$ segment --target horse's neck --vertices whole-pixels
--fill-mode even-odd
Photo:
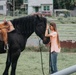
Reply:
[[[31,36],[33,32],[32,33],[26,34],[25,33],[25,37],[27,37],[27,39]]]
[[[15,28],[18,33],[23,34],[26,38],[27,36],[27,38],[31,36],[31,35],[34,31],[34,26],[35,28],[34,24],[35,26],[35,19],[32,15],[31,17],[27,17],[16,19],[15,19],[11,21]]]
[[[28,17],[30,18],[26,18],[26,21],[24,27],[25,25],[24,33],[25,31],[25,35],[28,39],[34,31],[35,30],[34,26],[35,28],[35,18],[33,17]]]

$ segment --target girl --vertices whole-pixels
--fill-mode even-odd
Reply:
[[[48,24],[46,28],[45,35],[46,37],[50,37],[50,47],[51,45],[50,49],[51,47],[50,52],[50,59],[49,57],[50,61],[49,60],[50,64],[49,63],[51,70],[51,74],[57,72],[57,55],[59,51],[60,53],[60,45],[59,38],[56,26],[56,24],[52,22],[52,24],[51,22],[49,27]],[[50,28],[51,32],[52,33],[48,34],[48,30]]]

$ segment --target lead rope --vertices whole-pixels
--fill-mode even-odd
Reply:
[[[42,52],[41,43],[41,39],[39,39],[39,47],[41,58],[41,62],[42,74],[45,75],[43,65],[43,59]],[[50,70],[51,70],[50,67],[50,51],[51,45],[50,43],[49,52],[49,75],[51,73]]]
[[[51,75],[51,66],[50,68],[51,58],[50,60],[51,56],[50,51],[51,47],[51,43],[48,44],[50,44],[49,51],[49,74]]]
[[[43,59],[42,54],[41,43],[41,39],[39,39],[39,46],[41,58],[41,62],[42,74],[45,75],[43,65]]]

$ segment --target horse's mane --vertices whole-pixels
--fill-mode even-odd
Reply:
[[[18,18],[11,20],[11,21],[17,32],[23,34],[27,34],[33,32],[34,28],[33,30],[34,26],[34,22],[35,18],[34,16],[28,16],[24,17]]]

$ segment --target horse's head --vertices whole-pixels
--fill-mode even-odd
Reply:
[[[45,37],[45,33],[47,22],[46,18],[38,16],[37,14],[36,17],[36,22],[35,29],[35,33],[42,39],[44,44],[47,44],[50,40],[50,38]]]

